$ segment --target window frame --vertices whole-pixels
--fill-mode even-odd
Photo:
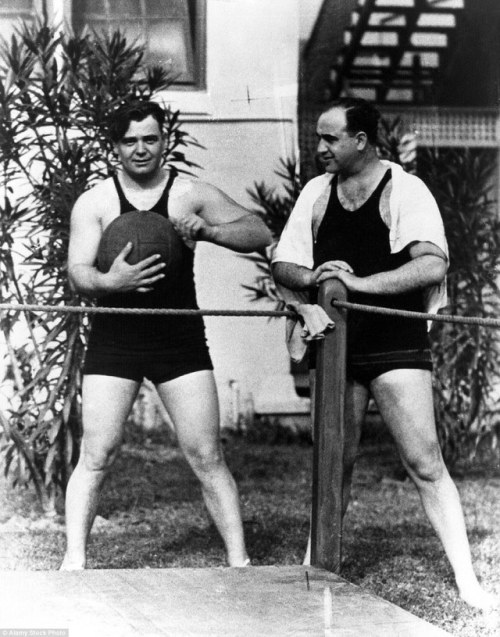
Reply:
[[[32,0],[32,10],[19,9],[15,8],[11,9],[7,9],[0,6],[0,20],[5,19],[12,19],[13,25],[17,20],[30,19],[33,21],[39,16],[43,16],[47,11],[47,0]]]
[[[192,37],[194,44],[194,83],[187,85],[178,84],[173,86],[180,88],[184,87],[185,90],[205,90],[207,85],[206,72],[206,62],[207,54],[206,50],[207,40],[207,0],[193,0],[195,7],[195,17],[192,22],[193,26],[192,33]]]
[[[168,90],[181,91],[199,91],[206,90],[207,83],[206,74],[206,68],[207,22],[207,0],[189,0],[188,8],[190,15],[194,13],[195,19],[191,21],[191,35],[193,43],[193,52],[194,78],[192,82],[174,82]],[[64,20],[69,25],[73,25],[73,4],[79,0],[53,0],[53,5],[62,4]],[[35,4],[39,4],[46,0],[34,0]]]

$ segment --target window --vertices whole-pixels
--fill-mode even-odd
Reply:
[[[34,0],[0,0],[0,30],[2,38],[9,40],[21,23],[21,21],[26,22],[32,21],[35,13],[35,9],[39,3]]]
[[[204,80],[203,57],[204,59],[205,7],[206,0],[78,0],[73,2],[73,26],[76,32],[81,32],[85,29],[99,31],[112,31],[118,28],[125,33],[130,40],[137,40],[146,44],[146,55],[145,60],[149,63],[160,63],[171,68],[175,85],[200,86]]]

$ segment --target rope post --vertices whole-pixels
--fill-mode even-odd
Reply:
[[[344,431],[345,376],[346,360],[346,317],[347,311],[333,306],[331,300],[347,301],[347,290],[343,283],[336,279],[330,279],[321,284],[319,289],[318,302],[335,323],[335,328],[326,334],[325,338],[318,342],[314,402],[314,436],[313,459],[311,539],[311,564],[336,573],[340,571],[341,557]]]

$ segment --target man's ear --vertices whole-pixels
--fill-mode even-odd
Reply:
[[[355,135],[357,147],[359,151],[363,151],[366,147],[368,142],[368,139],[366,134],[364,131],[360,131]]]

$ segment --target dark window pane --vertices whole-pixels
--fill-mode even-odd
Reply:
[[[186,30],[184,24],[178,20],[171,20],[167,22],[151,22],[149,28],[149,57],[150,61],[164,64],[170,67],[175,78],[181,78],[185,81],[191,82],[194,80],[193,57],[193,52],[190,32]]]
[[[78,12],[82,11],[81,12],[85,14],[98,14],[105,15],[105,4],[104,0],[78,0]],[[73,9],[75,13],[77,10],[76,5]]]
[[[195,50],[196,43],[193,39],[196,29],[193,23],[196,18],[195,7],[197,3],[192,0],[80,0],[73,3],[73,26],[78,33],[86,29],[99,31],[103,30],[112,31],[118,28],[124,32],[130,41],[138,40],[145,43],[147,49],[145,59],[148,63],[162,63],[171,68],[176,83],[194,84],[196,77],[195,63],[196,59]]]
[[[0,37],[8,41],[22,22],[20,21],[31,22],[34,14],[33,0],[0,0]]]
[[[6,11],[13,11],[17,13],[21,13],[25,11],[31,12],[33,9],[33,0],[0,0],[0,13],[2,14]]]

